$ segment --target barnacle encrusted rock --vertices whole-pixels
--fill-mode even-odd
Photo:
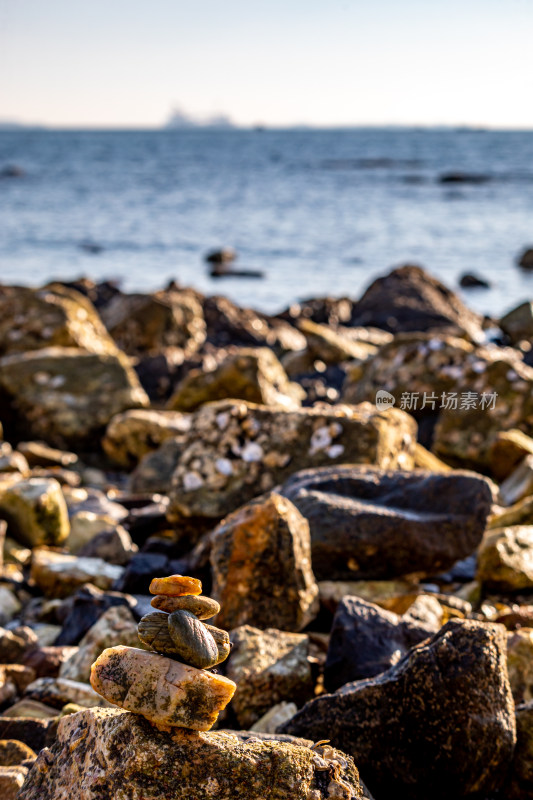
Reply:
[[[233,734],[222,732],[199,733],[176,728],[170,735],[155,730],[144,718],[118,710],[105,710],[93,708],[65,717],[60,722],[55,744],[41,752],[19,796],[19,800],[140,800],[259,800],[333,800],[362,800],[363,794],[357,770],[351,758],[332,748],[311,748],[287,742],[265,741],[255,738],[243,741]]]
[[[169,519],[176,520],[192,516],[219,519],[263,492],[270,490],[294,472],[302,468],[342,463],[376,464],[383,467],[412,469],[417,425],[411,416],[396,409],[377,411],[373,405],[315,407],[289,411],[238,401],[221,401],[204,406],[194,413],[190,432],[178,459],[173,479]]]
[[[124,709],[141,715],[155,724],[165,727],[184,727],[196,730],[208,730],[216,721],[218,714],[232,698],[236,687],[232,681],[225,677],[191,667],[157,654],[138,649],[119,646],[105,650],[94,663],[91,670],[91,686],[110,702]]]

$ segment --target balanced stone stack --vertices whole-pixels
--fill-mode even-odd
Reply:
[[[235,692],[236,684],[227,678],[207,671],[227,658],[231,649],[228,632],[206,624],[203,620],[210,619],[221,610],[216,600],[201,595],[202,586],[200,581],[192,577],[173,575],[165,578],[154,578],[150,585],[150,593],[155,594],[151,604],[157,610],[144,616],[138,624],[138,635],[141,642],[149,650],[122,646],[112,647],[103,651],[91,667],[91,684],[96,691],[114,705],[141,715],[163,731],[178,727],[201,731],[210,729]]]

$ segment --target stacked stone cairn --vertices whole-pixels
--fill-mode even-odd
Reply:
[[[228,632],[206,624],[203,620],[213,618],[221,609],[215,600],[201,595],[202,586],[200,581],[189,576],[174,575],[151,580],[149,591],[155,595],[151,604],[157,610],[144,616],[139,622],[138,633],[140,641],[147,649],[119,646],[105,649],[91,667],[91,684],[97,693],[113,704],[144,717],[162,731],[177,727],[208,731],[215,722],[220,711],[226,707],[235,692],[236,684],[226,677],[207,671],[224,661],[231,651]]]

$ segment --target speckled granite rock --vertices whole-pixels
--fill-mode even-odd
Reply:
[[[182,727],[198,730],[207,730],[212,727],[219,713],[231,699],[235,691],[235,683],[225,677],[191,667],[157,654],[134,648],[118,646],[106,649],[92,665],[91,682],[93,689],[112,703],[122,708],[142,715],[155,724],[165,728]]]
[[[114,415],[128,408],[148,406],[148,399],[126,357],[122,354],[95,354],[72,348],[50,347],[39,350],[5,356],[0,359],[0,415],[5,425],[22,438],[34,437],[58,447],[74,445],[93,447],[109,421]]]
[[[335,747],[341,747],[354,757],[370,790],[379,797],[434,798],[445,800],[475,795],[483,796],[500,788],[506,775],[516,742],[514,706],[507,676],[505,631],[502,626],[469,621],[450,621],[427,643],[412,650],[395,666],[375,678],[349,683],[334,694],[319,697],[309,703],[281,728],[281,732],[317,739],[327,735]]]
[[[382,470],[372,466],[340,465],[302,471],[293,475],[282,485],[280,492],[290,499],[308,521],[310,527],[313,570],[319,580],[366,580],[393,578],[414,573],[430,575],[449,567],[457,560],[471,554],[480,543],[492,502],[491,486],[484,478],[468,472],[432,473],[421,471]]]
[[[174,520],[195,515],[218,519],[259,494],[272,488],[298,469],[344,462],[374,464],[384,467],[412,468],[417,425],[410,416],[393,408],[379,413],[372,405],[318,407],[289,411],[235,401],[221,401],[203,407],[193,414],[191,431],[174,473],[169,518]]]
[[[217,624],[229,629],[248,624],[261,628],[276,627],[282,630],[297,631],[305,627],[318,613],[318,589],[312,570],[309,525],[293,504],[278,494],[272,493],[239,509],[222,521],[212,534],[211,560],[213,579],[213,594],[223,608],[217,618]]]
[[[19,800],[101,800],[112,797],[116,800],[189,800],[294,800],[361,800],[364,794],[352,759],[337,751],[312,750],[295,744],[254,738],[243,741],[231,733],[205,733],[176,729],[171,736],[157,731],[141,717],[117,710],[90,709],[64,718],[60,722],[56,745],[41,752],[19,796]]]

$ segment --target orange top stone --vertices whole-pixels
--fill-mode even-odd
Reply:
[[[171,576],[160,578],[155,578],[150,582],[149,593],[157,595],[163,595],[171,597],[175,597],[187,595],[200,595],[202,590],[202,585],[200,580],[191,577],[178,575],[171,575]]]

